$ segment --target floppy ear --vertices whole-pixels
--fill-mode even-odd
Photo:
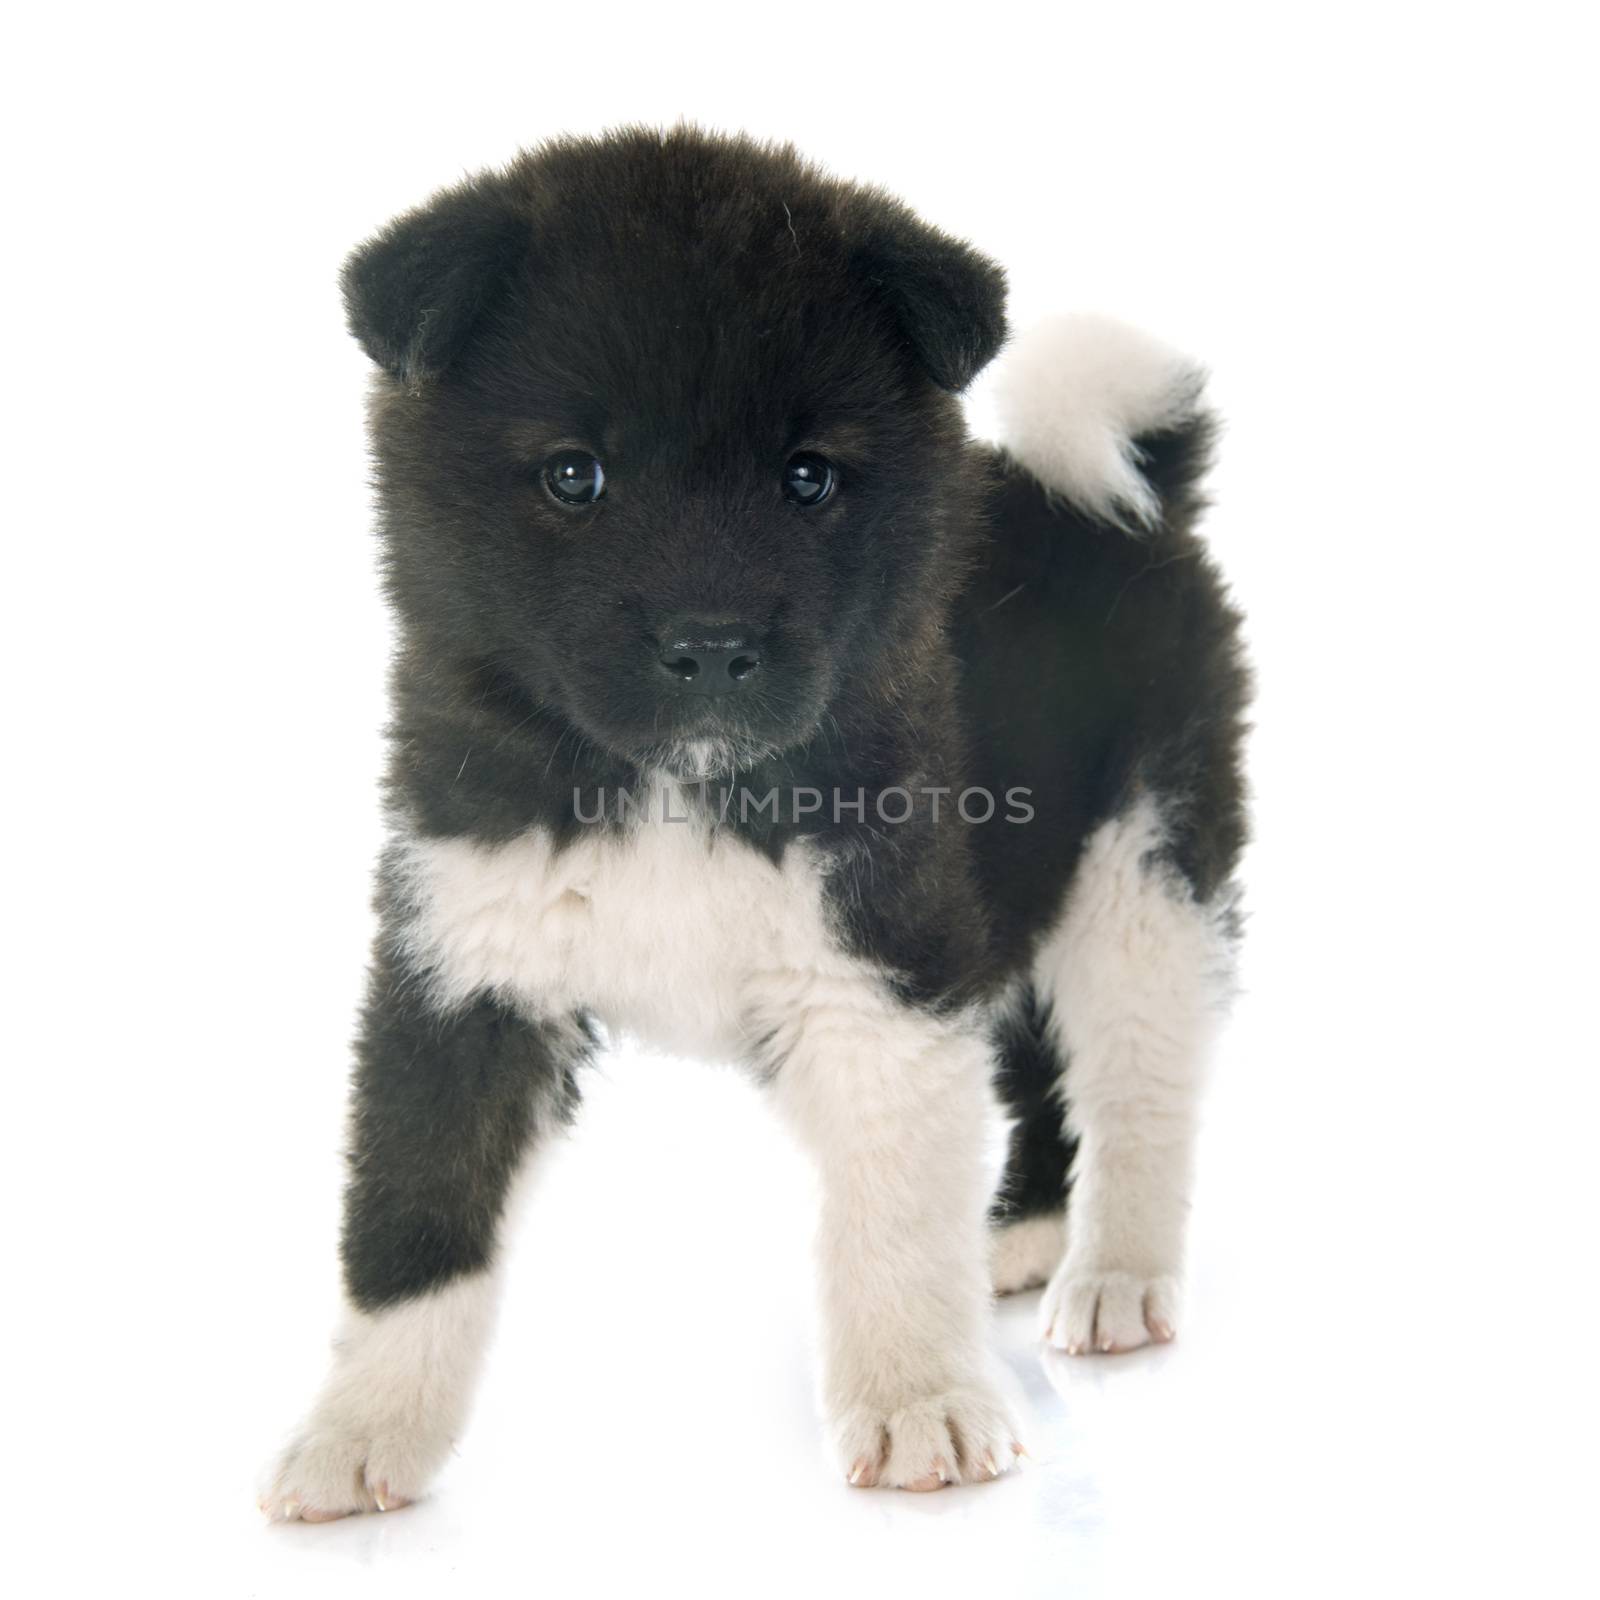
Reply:
[[[884,198],[852,251],[852,262],[894,315],[909,345],[937,384],[953,393],[962,390],[999,351],[1007,332],[1005,313],[1006,279],[1001,268],[972,247],[921,221],[903,205]]]
[[[426,204],[397,218],[348,257],[341,276],[349,327],[368,355],[388,372],[408,383],[438,375],[459,353],[476,322],[503,289],[527,244],[530,222],[515,207],[502,179],[485,175],[438,194]]]

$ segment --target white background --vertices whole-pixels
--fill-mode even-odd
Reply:
[[[1583,6],[1381,6],[593,8],[61,7],[12,23],[6,73],[6,890],[7,1554],[17,1592],[207,1595],[769,1593],[1091,1595],[1573,1592],[1593,1583],[1596,1418],[1594,687],[1596,380],[1592,43]],[[1111,1361],[1039,1357],[1030,1298],[1002,1308],[997,1336],[1030,1401],[1033,1461],[1011,1481],[923,1498],[846,1490],[821,1450],[812,1397],[809,1177],[746,1084],[699,1065],[624,1055],[607,1062],[517,1241],[511,1298],[473,1427],[430,1502],[382,1519],[268,1529],[253,1508],[256,1473],[315,1385],[333,1312],[342,1080],[367,939],[386,628],[374,587],[361,423],[364,362],[345,334],[334,281],[342,253],[397,210],[549,133],[681,117],[793,140],[837,171],[881,182],[1009,267],[1015,319],[1082,307],[1137,320],[1206,359],[1228,424],[1211,530],[1245,607],[1260,676],[1247,985],[1210,1100],[1187,1316],[1175,1347]]]

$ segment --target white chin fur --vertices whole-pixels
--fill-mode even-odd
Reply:
[[[1106,317],[1079,314],[1052,318],[1038,324],[1009,343],[997,364],[995,396],[1000,418],[1000,442],[1047,487],[1097,517],[1132,532],[1155,528],[1160,518],[1159,500],[1140,470],[1135,438],[1181,424],[1196,413],[1205,373],[1197,364],[1143,332]]]

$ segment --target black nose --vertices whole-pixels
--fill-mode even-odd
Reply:
[[[706,621],[695,619],[673,619],[659,633],[658,671],[684,692],[714,696],[734,693],[749,687],[762,665],[762,643],[759,631],[750,624],[736,621]]]

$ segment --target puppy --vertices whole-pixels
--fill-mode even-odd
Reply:
[[[1245,830],[1239,753],[1246,688],[1235,615],[1194,531],[1212,429],[1196,368],[1150,340],[1103,320],[1062,320],[1007,352],[1004,449],[971,442],[957,397],[1006,340],[1002,271],[883,193],[830,179],[789,150],[682,129],[556,141],[436,196],[354,253],[342,278],[352,331],[378,368],[371,404],[387,591],[399,624],[379,929],[357,1053],[342,1253],[349,1309],[326,1387],[275,1469],[264,1504],[274,1517],[319,1520],[401,1505],[423,1492],[463,1423],[493,1313],[506,1194],[576,1109],[585,1061],[606,1031],[745,1063],[821,1168],[825,1419],[848,1483],[920,1490],[998,1476],[1022,1447],[985,1351],[991,1294],[1044,1283],[1041,1336],[1068,1353],[1115,1352],[1173,1336],[1202,1058],[1229,987],[1234,868]],[[984,1149],[996,1090],[1012,1120],[1008,1166],[996,1192]]]

